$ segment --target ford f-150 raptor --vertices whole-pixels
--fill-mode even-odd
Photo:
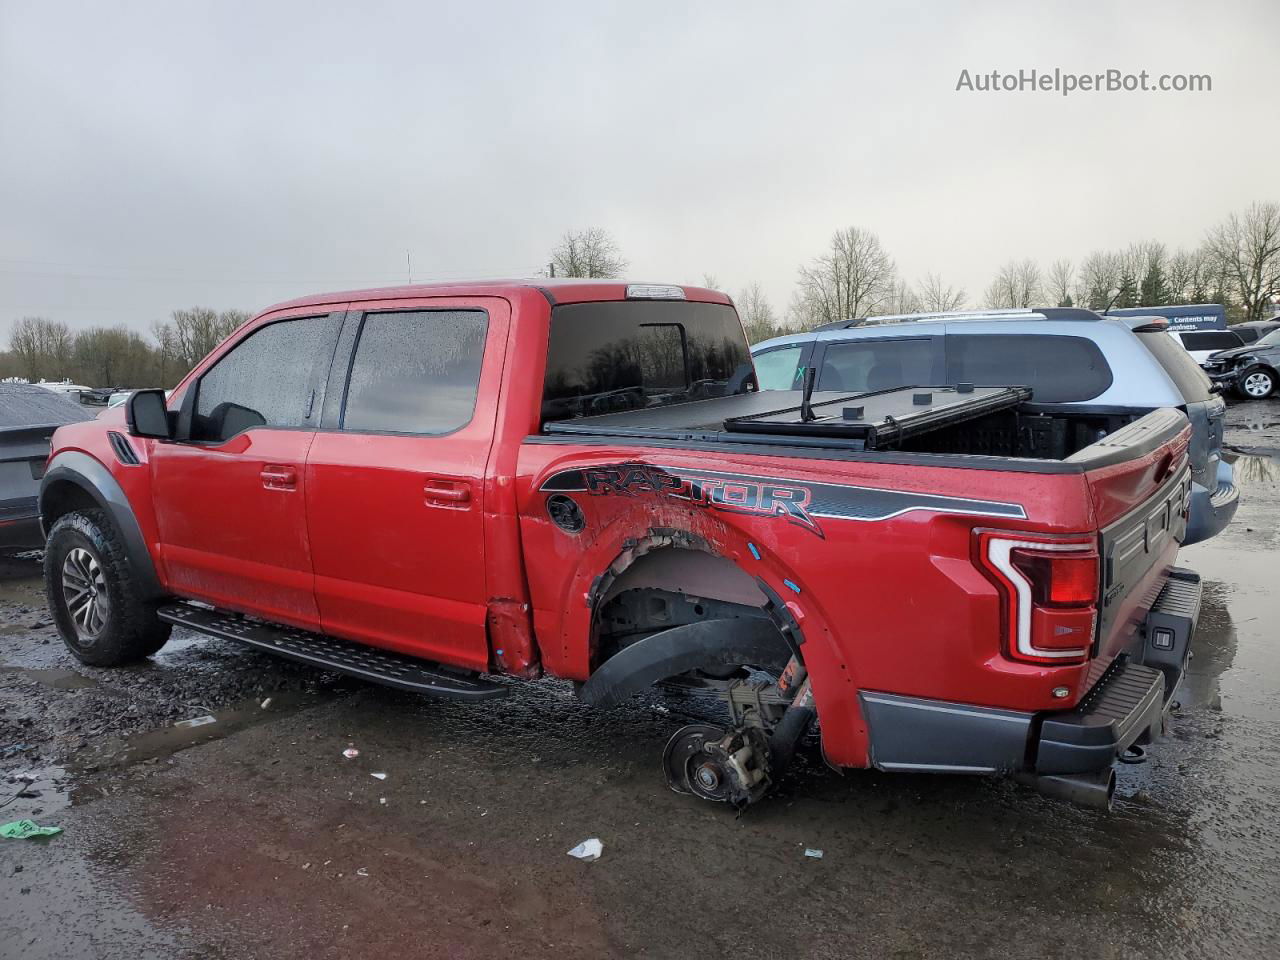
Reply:
[[[610,707],[656,684],[665,695],[719,699],[724,720],[676,730],[662,758],[673,789],[742,805],[765,794],[815,723],[825,760],[834,767],[1017,775],[1048,793],[1109,805],[1116,757],[1157,736],[1187,659],[1200,604],[1199,577],[1174,565],[1189,509],[1188,418],[1173,408],[1133,416],[1037,411],[1024,385],[916,384],[858,395],[813,389],[813,370],[798,391],[759,392],[743,328],[728,297],[705,289],[608,281],[517,281],[418,286],[314,296],[273,307],[241,326],[166,396],[146,390],[92,422],[59,428],[40,491],[48,601],[66,645],[84,663],[115,666],[153,654],[176,624],[331,669],[434,695],[482,700],[510,692],[512,678],[567,677],[587,703]]]

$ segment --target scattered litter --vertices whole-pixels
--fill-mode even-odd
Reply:
[[[0,825],[0,837],[7,839],[22,839],[40,836],[53,836],[62,832],[62,828],[55,826],[41,826],[29,819],[24,819]]]
[[[822,849],[806,848],[804,852],[805,857],[816,859],[823,859],[824,854]]]
[[[362,877],[367,877],[369,876],[368,872],[366,868],[361,867],[356,870],[356,875]]]
[[[360,751],[352,746],[343,751],[343,756],[348,759],[353,759],[359,756]]]
[[[370,774],[373,778],[384,782],[387,778],[387,774],[384,772],[374,772]]]
[[[602,842],[597,838],[589,838],[568,851],[568,855],[584,861],[594,861],[599,859],[602,854],[603,848]]]
[[[310,868],[311,864],[310,862],[303,864],[302,869],[303,870],[307,870]]]
[[[190,719],[176,722],[174,728],[191,728],[216,723],[218,719],[211,715],[205,715]]]
[[[385,797],[381,797],[380,799],[379,797],[379,803],[383,805],[387,804],[387,800]]]
[[[487,808],[486,810],[482,811],[480,815],[482,817],[483,817],[487,816],[488,812]]]
[[[269,707],[272,701],[272,697],[268,697],[261,702],[261,708],[265,710]]]

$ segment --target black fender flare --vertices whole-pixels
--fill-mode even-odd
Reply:
[[[656,633],[625,647],[599,667],[579,690],[579,697],[589,705],[602,707],[615,706],[658,681],[696,669],[744,664],[783,667],[793,654],[791,648],[773,621],[762,617],[744,617],[700,621]]]
[[[105,466],[89,455],[78,451],[64,451],[55,455],[48,465],[40,486],[39,501],[42,529],[47,538],[50,524],[46,521],[49,492],[57,484],[70,483],[87,493],[103,511],[110,516],[120,532],[124,542],[139,595],[149,599],[165,595],[156,574],[153,560],[129,500],[120,485]]]

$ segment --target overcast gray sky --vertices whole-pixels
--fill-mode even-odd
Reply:
[[[1216,220],[1257,200],[1280,200],[1280,2],[700,3],[232,3],[147,2],[103,4],[0,0],[0,344],[20,315],[45,315],[78,327],[125,322],[143,329],[173,309],[195,305],[252,310],[303,293],[404,280],[406,248],[418,279],[533,274],[565,228],[599,225],[616,235],[636,278],[693,282],[710,272],[732,291],[758,279],[779,309],[786,307],[798,265],[821,251],[834,229],[854,224],[878,232],[909,281],[933,270],[978,297],[998,265],[1014,255],[1050,260],[1151,237],[1192,246]],[[1106,70],[1211,74],[1211,93],[973,93],[954,90],[961,70],[1055,69],[1083,73]]]

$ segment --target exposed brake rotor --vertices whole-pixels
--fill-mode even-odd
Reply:
[[[677,793],[691,794],[704,799],[744,806],[760,798],[769,789],[768,751],[763,732],[751,729],[726,730],[708,724],[690,724],[678,730],[668,742],[663,754],[663,767],[669,786]]]

